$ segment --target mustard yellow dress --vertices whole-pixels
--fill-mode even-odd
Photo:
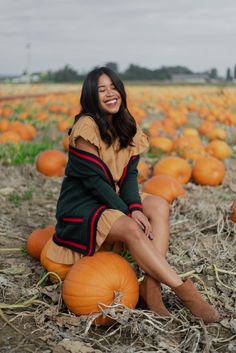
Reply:
[[[88,116],[82,116],[73,127],[69,139],[69,144],[76,148],[76,141],[78,137],[81,137],[97,147],[99,156],[108,167],[110,170],[116,186],[116,190],[118,193],[119,188],[117,184],[122,175],[124,167],[129,163],[130,156],[140,154],[149,149],[149,143],[147,135],[142,132],[141,128],[137,124],[137,132],[133,139],[134,145],[119,151],[119,143],[118,139],[109,147],[107,147],[106,143],[101,139],[99,130],[94,120]],[[109,250],[118,251],[122,250],[122,243],[117,243],[113,244],[106,242],[106,238],[112,226],[124,213],[115,209],[106,209],[102,214],[97,224],[96,243],[96,251],[101,250]],[[72,264],[79,260],[83,255],[66,248],[56,245],[52,240],[51,242],[46,255],[50,260],[59,263],[68,264]],[[149,194],[145,193],[140,194],[142,201]]]

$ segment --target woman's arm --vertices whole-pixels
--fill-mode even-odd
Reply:
[[[139,189],[137,179],[138,172],[137,167],[139,160],[139,155],[131,157],[131,158],[126,169],[125,170],[124,174],[121,179],[120,186],[120,190],[119,194],[122,200],[128,205],[130,212],[137,210],[142,211],[142,206],[141,199],[139,193]]]
[[[83,137],[78,137],[76,140],[76,148],[83,150],[87,152],[93,153],[94,154],[98,157],[99,156],[98,152],[98,148],[96,146],[82,138]]]

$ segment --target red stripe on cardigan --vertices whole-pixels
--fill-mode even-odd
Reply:
[[[59,243],[61,242],[62,243],[70,245],[74,247],[79,248],[85,250],[86,250],[87,247],[84,245],[75,243],[75,242],[64,240],[60,239],[56,234],[54,236]]]
[[[123,173],[119,182],[118,183],[119,187],[121,188],[122,185],[127,172],[127,169],[128,165],[124,168]]]
[[[136,208],[137,207],[143,209],[143,208],[142,204],[136,203],[135,204],[131,204],[129,205],[129,209]]]
[[[118,182],[119,187],[121,188],[127,173],[127,169],[130,162],[131,161],[139,157],[137,156],[139,155],[135,155],[131,157],[128,163],[124,168],[122,175],[119,181]]]
[[[65,217],[64,216],[63,221],[74,222],[79,222],[77,223],[82,222],[83,222],[83,218],[77,218],[69,217]]]
[[[90,243],[89,247],[88,256],[91,254],[93,247],[94,230],[94,224],[97,217],[101,210],[106,208],[106,206],[102,205],[104,206],[100,206],[93,215],[91,222],[90,231]]]
[[[101,167],[103,171],[107,178],[111,181],[110,177],[106,170],[102,164],[103,163],[101,163],[94,158],[89,156],[86,156],[69,148],[69,152],[70,152],[78,156],[79,157],[86,159],[94,163],[95,163]]]

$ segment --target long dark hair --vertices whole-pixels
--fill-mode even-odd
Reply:
[[[135,120],[128,110],[127,106],[125,89],[123,83],[114,71],[106,67],[101,67],[93,70],[88,74],[84,81],[80,98],[81,110],[79,114],[75,116],[75,124],[81,116],[87,115],[93,118],[98,126],[102,140],[109,146],[110,146],[118,136],[120,144],[120,149],[127,147],[128,145],[132,145],[132,140],[136,132],[136,124]],[[102,74],[106,74],[111,80],[121,97],[121,105],[118,113],[114,115],[114,119],[112,119],[112,124],[110,124],[105,113],[101,109],[99,106],[98,89],[98,82],[99,78]]]

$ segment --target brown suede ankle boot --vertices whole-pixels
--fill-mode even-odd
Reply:
[[[139,287],[139,291],[140,297],[139,303],[142,309],[146,308],[154,312],[161,316],[171,316],[170,312],[168,311],[163,302],[161,292],[161,288],[160,283],[148,275],[146,275],[144,279],[141,283]],[[146,307],[145,306],[146,303]]]
[[[202,296],[196,288],[192,281],[188,278],[183,284],[173,289],[175,293],[186,307],[191,311],[193,315],[200,318],[206,323],[216,322],[219,321],[220,317],[219,313],[209,304],[207,302]]]

